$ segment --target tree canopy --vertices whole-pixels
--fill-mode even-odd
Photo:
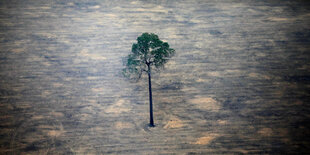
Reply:
[[[174,49],[170,48],[168,43],[161,40],[159,38],[156,34],[152,33],[143,33],[142,35],[137,38],[137,43],[134,43],[132,46],[131,52],[128,56],[125,63],[126,67],[127,68],[123,69],[123,73],[126,77],[135,78],[140,78],[143,71],[148,72],[150,71],[150,66],[155,66],[156,68],[160,68],[164,66],[164,65],[174,53],[175,51]]]

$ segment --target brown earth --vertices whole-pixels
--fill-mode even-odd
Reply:
[[[137,1],[133,0],[99,1],[62,1],[58,0],[48,1],[1,0],[0,5],[0,154],[309,154],[309,125],[310,109],[309,104],[310,72],[310,28],[310,4],[305,1],[268,1],[254,0],[250,1],[218,0],[180,0],[176,1],[160,0]],[[120,74],[123,67],[122,59],[129,54],[132,44],[144,32],[152,32],[158,34],[161,39],[168,42],[176,51],[176,55],[166,64],[165,69],[159,72],[154,70],[152,78],[153,90],[155,127],[148,127],[149,116],[147,79],[145,75],[138,83],[131,83]]]

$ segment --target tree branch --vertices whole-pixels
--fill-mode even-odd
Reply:
[[[148,73],[148,71],[144,69],[141,69],[141,71],[144,71]]]

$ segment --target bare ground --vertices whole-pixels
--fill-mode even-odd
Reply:
[[[302,1],[134,1],[29,1],[5,1],[0,1],[0,154],[280,154],[309,153],[309,87],[310,11],[309,3]],[[122,60],[130,51],[132,43],[142,32],[152,32],[158,34],[160,38],[166,41],[176,50],[176,54],[161,72],[153,72],[154,114],[156,127],[148,128],[148,98],[147,81],[144,76],[138,83],[131,83],[121,76]]]

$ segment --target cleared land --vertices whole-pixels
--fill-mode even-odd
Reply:
[[[107,1],[22,1],[0,0],[0,154],[175,154],[245,154],[249,153],[260,154],[309,153],[310,121],[309,91],[310,87],[310,8],[310,4],[302,1],[229,1],[225,0],[195,1],[190,0],[170,1],[129,1],[125,0]],[[166,41],[176,50],[176,54],[161,72],[153,74],[153,89],[155,128],[146,127],[149,119],[148,106],[148,92],[146,76],[139,83],[131,83],[121,76],[122,60],[130,51],[132,43],[144,32],[152,32],[158,34],[161,39]]]

